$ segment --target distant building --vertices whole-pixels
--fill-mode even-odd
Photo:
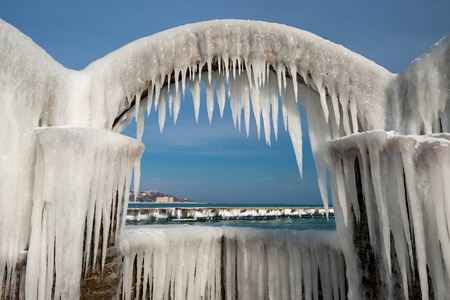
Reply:
[[[155,203],[174,203],[174,197],[170,196],[158,196],[157,198],[156,196]]]

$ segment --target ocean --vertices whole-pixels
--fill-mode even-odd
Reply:
[[[301,231],[308,230],[335,230],[336,226],[334,217],[330,217],[329,219],[322,217],[312,217],[308,218],[282,218],[258,220],[203,220],[195,221],[191,220],[187,221],[157,221],[147,222],[143,221],[139,222],[127,222],[128,226],[138,225],[155,226],[180,224],[187,225],[218,226],[243,227],[248,227],[264,229],[280,229]],[[219,207],[224,208],[240,208],[245,207],[264,208],[304,207],[320,207],[320,205],[314,204],[303,204],[299,205],[287,204],[242,204],[244,203],[234,204],[209,203],[207,204],[199,203],[179,204],[181,203],[169,204],[130,203],[128,207],[131,208],[139,208],[143,209],[148,208],[207,208]]]

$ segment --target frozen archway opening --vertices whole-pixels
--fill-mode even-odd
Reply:
[[[218,105],[215,88],[216,80],[222,80],[222,88],[217,84],[217,89],[227,93],[227,83],[225,78],[219,79],[213,71],[212,91],[210,95],[207,73],[202,73],[205,82],[201,83],[201,96],[193,103],[188,83],[186,99],[178,93],[180,100],[174,100],[175,90],[174,83],[171,83],[172,95],[167,96],[167,89],[162,90],[166,103],[153,101],[150,116],[146,123],[146,132],[143,137],[143,142],[148,145],[144,157],[148,155],[144,166],[147,170],[147,176],[163,176],[162,181],[153,180],[156,185],[172,180],[167,174],[172,170],[176,179],[182,184],[187,178],[182,179],[182,174],[195,183],[195,174],[206,177],[212,181],[224,177],[220,173],[230,174],[236,172],[235,180],[245,180],[245,174],[251,178],[247,190],[262,185],[258,177],[275,187],[280,186],[292,188],[301,184],[298,168],[294,168],[296,160],[288,133],[283,132],[288,129],[287,110],[279,100],[278,92],[275,88],[271,99],[262,99],[261,102],[268,107],[259,108],[259,120],[255,121],[256,107],[248,86],[234,87],[240,83],[234,80],[230,81],[230,88],[234,93],[231,101],[227,94],[223,95],[223,103]],[[279,165],[274,169],[287,180],[285,184],[273,179],[274,175],[267,171],[269,166],[276,165],[275,160]],[[264,147],[264,139],[268,145],[278,139],[278,126],[280,127],[281,141],[273,147]],[[172,125],[176,117],[174,109],[178,104],[178,111],[181,104],[181,117],[176,125]],[[178,170],[174,162],[189,159],[185,163],[187,169]],[[127,128],[126,134],[135,137],[136,124],[133,120],[131,128]],[[300,131],[300,117],[297,110],[297,124],[291,122],[290,127]],[[147,99],[141,100],[142,111],[146,115]],[[212,124],[208,124],[208,114],[215,117]],[[239,99],[239,87],[247,94]],[[159,116],[159,125],[169,127],[160,133],[158,125]],[[210,164],[216,164],[219,169],[214,173]],[[309,173],[309,182],[315,182],[315,173],[313,179]],[[133,106],[130,114],[134,119],[135,111]],[[303,111],[303,127],[307,120]],[[239,197],[238,191],[228,193]],[[203,194],[204,199],[200,202],[205,202],[207,188]],[[320,199],[318,191],[314,191],[314,195]],[[243,72],[244,80],[248,82],[247,75]],[[220,200],[209,197],[209,202]],[[285,127],[281,111],[284,111]],[[144,186],[149,188],[149,184],[144,181]],[[245,141],[246,137],[251,139],[249,143]],[[174,186],[179,192],[181,187]],[[158,170],[162,171],[162,175],[158,175]],[[314,164],[309,161],[309,168]],[[254,170],[261,170],[259,175]],[[294,195],[293,189],[288,194]],[[249,166],[248,171],[243,165]],[[233,129],[233,119],[236,129]],[[276,191],[271,194],[276,197]],[[211,100],[207,96],[216,98]],[[260,112],[264,111],[263,118]],[[311,158],[311,153],[306,154]],[[213,193],[213,188],[208,190]],[[197,105],[197,113],[194,112]],[[286,171],[283,175],[282,170]]]

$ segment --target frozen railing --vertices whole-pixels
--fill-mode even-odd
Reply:
[[[218,299],[316,299],[320,296],[324,299],[346,299],[345,263],[339,247],[336,231],[308,231],[262,230],[243,228],[194,226],[167,226],[137,227],[125,228],[121,243],[124,255],[123,289],[122,293],[123,299],[171,299],[175,300]]]

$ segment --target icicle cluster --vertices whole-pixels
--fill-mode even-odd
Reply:
[[[320,293],[324,299],[346,299],[345,262],[337,246],[337,237],[334,232],[266,230],[238,228],[193,226],[173,227],[154,227],[150,228],[140,227],[126,230],[122,240],[124,254],[123,299],[129,299],[133,296],[137,299],[291,299],[316,299]],[[134,292],[132,296],[132,285],[136,285]],[[137,271],[133,275],[134,267]]]
[[[393,78],[392,74],[381,67],[357,54],[305,31],[281,25],[262,22],[230,20],[219,20],[187,25],[176,28],[135,41],[97,61],[88,66],[83,72],[88,73],[91,81],[101,83],[91,87],[92,113],[100,117],[92,121],[94,127],[111,128],[116,117],[131,104],[133,98],[137,103],[142,92],[148,90],[150,95],[154,94],[157,101],[162,88],[172,82],[184,92],[187,77],[204,69],[208,72],[208,83],[212,82],[212,70],[222,70],[227,79],[234,78],[245,68],[249,79],[253,77],[258,87],[265,83],[269,68],[277,73],[279,86],[286,88],[286,76],[310,86],[318,92],[326,120],[335,116],[337,126],[342,125],[347,133],[358,131],[358,122],[366,129],[377,128],[384,125],[385,113],[381,104],[384,100],[384,90]],[[297,86],[293,85],[294,94],[297,99]],[[331,110],[327,102],[327,96],[331,98]],[[198,89],[195,85],[193,94],[198,94]],[[344,113],[341,119],[340,110]]]
[[[102,268],[105,262],[105,254],[109,235],[118,235],[123,228],[132,170],[135,160],[139,160],[143,150],[143,145],[132,139],[106,131],[88,128],[66,127],[48,127],[35,130],[37,151],[32,213],[31,218],[31,232],[27,263],[25,287],[25,295],[27,299],[75,299],[79,297],[80,280],[83,270],[95,266],[100,235],[102,230]],[[90,253],[92,242],[94,253]],[[88,265],[93,260],[93,266]]]
[[[353,214],[358,224],[360,216],[355,175],[355,159],[358,159],[365,205],[369,227],[370,243],[377,257],[382,263],[381,275],[385,299],[395,299],[394,291],[395,273],[400,277],[398,284],[402,287],[405,300],[409,295],[409,286],[415,277],[419,277],[422,294],[422,299],[428,299],[431,287],[437,300],[450,298],[450,290],[448,284],[450,277],[450,190],[448,186],[450,165],[450,134],[418,136],[402,136],[391,132],[373,131],[347,137],[330,144],[331,157],[335,158],[330,169],[331,182],[334,189],[334,206],[337,220],[342,220],[336,226],[344,228],[344,232],[350,232],[350,236],[340,235],[341,244],[352,243]],[[433,286],[428,286],[428,275]]]

